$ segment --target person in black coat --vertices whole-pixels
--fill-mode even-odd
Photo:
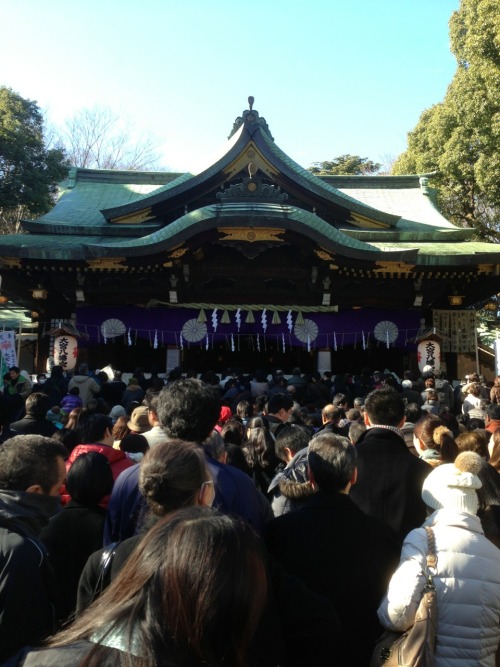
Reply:
[[[324,433],[310,441],[308,455],[309,479],[315,493],[298,509],[277,518],[267,526],[266,539],[269,550],[286,571],[302,579],[309,588],[330,598],[340,618],[340,635],[330,659],[330,664],[354,667],[367,667],[375,640],[382,632],[376,612],[399,560],[401,541],[386,524],[365,514],[353,502],[349,496],[349,490],[356,481],[356,451],[346,438],[330,433]],[[311,643],[310,664],[316,664],[322,658]]]
[[[11,438],[0,447],[0,665],[24,645],[35,645],[56,630],[54,607],[58,595],[57,584],[44,546],[39,537],[41,529],[57,511],[60,505],[58,492],[66,474],[64,459],[66,452],[63,445],[51,439],[36,435],[25,435]]]
[[[51,407],[49,398],[45,393],[36,392],[29,395],[26,400],[25,407],[26,414],[24,418],[18,421],[11,423],[9,428],[13,435],[21,435],[34,434],[51,437],[58,428],[52,422],[46,419],[46,415]]]
[[[61,512],[57,514],[41,532],[40,538],[49,551],[49,559],[59,581],[61,593],[57,611],[59,620],[64,621],[70,617],[76,608],[77,590],[80,576],[89,556],[102,547],[105,516],[105,510],[98,506],[103,498],[110,494],[113,486],[113,475],[109,461],[103,454],[92,451],[80,455],[69,469],[66,481],[66,489],[71,499]]]
[[[46,394],[49,398],[49,403],[51,408],[56,405],[60,405],[61,401],[66,394],[68,390],[69,379],[64,376],[63,368],[58,365],[52,366],[50,377],[46,380],[38,391]]]
[[[402,430],[405,420],[405,406],[400,394],[391,388],[383,388],[372,391],[366,398],[364,416],[367,431],[361,435],[356,444],[358,456],[358,480],[351,492],[351,498],[364,512],[389,524],[403,540],[410,531],[420,526],[426,518],[426,508],[421,496],[423,481],[432,470],[431,466],[411,453],[406,444]]]

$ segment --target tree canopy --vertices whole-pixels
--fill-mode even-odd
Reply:
[[[433,181],[437,187],[439,205],[444,214],[457,225],[476,229],[479,238],[497,242],[500,228],[500,14],[497,0],[462,0],[459,8],[450,19],[451,48],[457,60],[458,67],[443,101],[423,111],[416,126],[408,135],[408,149],[395,161],[393,174],[436,172]]]
[[[380,168],[382,164],[375,163],[367,158],[363,158],[357,155],[345,154],[334,158],[330,161],[315,162],[308,170],[317,175],[366,175],[376,173]]]
[[[0,227],[2,231],[19,231],[19,221],[24,217],[43,214],[51,208],[58,183],[66,177],[68,168],[64,152],[59,148],[48,148],[45,140],[43,116],[36,102],[24,98],[3,85],[0,89]]]
[[[157,168],[159,159],[153,139],[148,135],[135,136],[133,129],[121,118],[110,109],[105,107],[83,108],[71,118],[67,120],[61,132],[61,138],[72,166],[84,168],[133,170],[151,170]]]

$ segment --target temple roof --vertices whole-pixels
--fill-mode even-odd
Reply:
[[[298,164],[277,146],[266,122],[253,107],[253,98],[249,98],[250,106],[235,122],[226,146],[214,162],[197,174],[98,170],[73,168],[60,188],[60,195],[53,209],[37,220],[22,221],[26,234],[0,237],[0,252],[7,257],[45,260],[78,261],[102,257],[145,257],[167,251],[203,232],[221,233],[219,228],[270,228],[280,244],[294,234],[301,234],[334,255],[368,260],[404,261],[416,266],[472,264],[482,262],[497,262],[500,257],[497,245],[470,241],[473,230],[456,227],[442,216],[435,203],[434,191],[429,186],[429,175],[385,176],[317,176]]]

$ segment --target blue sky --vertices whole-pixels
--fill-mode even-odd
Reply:
[[[254,95],[255,107],[266,119],[278,146],[303,166],[349,152],[382,162],[406,149],[406,133],[414,127],[422,110],[442,100],[457,66],[449,48],[448,21],[460,0],[254,0],[250,3],[219,0],[86,0],[77,3],[59,0],[0,0],[0,85],[7,85],[23,96],[37,101],[55,125],[83,107],[108,106],[134,125],[138,132],[150,132],[159,143],[163,166],[177,171],[196,170],[223,147],[235,118],[246,108],[248,95]]]

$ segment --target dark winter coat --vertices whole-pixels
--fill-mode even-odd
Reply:
[[[389,524],[398,534],[402,541],[411,530],[420,526],[426,518],[426,508],[421,496],[423,482],[432,469],[427,463],[411,454],[403,438],[393,431],[373,426],[362,434],[356,444],[358,475],[356,484],[351,488],[350,497],[364,512]]]
[[[78,584],[80,576],[89,556],[94,552],[102,547],[105,515],[105,510],[98,507],[86,507],[71,499],[64,509],[51,519],[48,525],[42,529],[40,536],[49,553],[49,558],[59,583],[61,591],[61,598],[58,610],[58,618],[65,621],[75,609],[76,605]]]
[[[345,493],[326,493],[319,491],[308,499],[301,508],[275,519],[266,529],[266,538],[270,552],[283,566],[286,571],[301,578],[310,589],[326,596],[332,601],[340,619],[340,633],[334,654],[330,656],[331,664],[353,667],[367,667],[374,640],[382,631],[379,624],[376,611],[388,585],[391,576],[398,564],[401,542],[387,525],[364,514]],[[314,665],[319,657],[315,652],[315,648],[312,644],[309,664]]]
[[[26,415],[24,418],[18,421],[11,423],[9,427],[13,436],[18,435],[35,434],[43,436],[50,437],[56,432],[57,428],[52,422],[44,418],[37,418],[31,415]]]
[[[56,630],[55,606],[58,595],[57,586],[45,547],[39,539],[41,529],[57,511],[60,498],[41,494],[1,490],[0,495],[0,664],[26,645],[36,645]]]

